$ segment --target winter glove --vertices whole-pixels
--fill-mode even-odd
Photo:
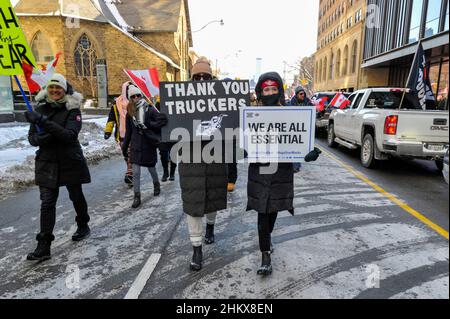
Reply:
[[[310,162],[315,161],[317,160],[319,156],[322,152],[321,150],[315,147],[314,150],[307,154],[305,158],[305,162]]]
[[[32,124],[38,125],[42,125],[47,121],[47,117],[37,112],[33,111],[26,111],[25,114],[26,121]]]
[[[111,133],[107,132],[105,132],[104,135],[104,139],[107,140],[111,137]]]

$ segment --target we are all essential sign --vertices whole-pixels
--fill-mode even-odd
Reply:
[[[245,149],[248,155],[247,159],[251,163],[294,163],[304,159],[307,154],[314,149],[315,131],[315,122],[316,114],[315,107],[246,107],[241,110],[241,147]]]
[[[225,129],[235,129],[239,127],[239,109],[250,104],[250,87],[248,81],[200,81],[196,82],[160,82],[161,112],[167,115],[168,119],[168,125],[162,128],[162,141],[174,141],[179,137],[175,136],[171,136],[172,131],[181,128],[186,129],[190,134],[191,141],[195,139],[209,139],[212,135],[218,140],[216,133],[221,133],[221,139],[226,139]]]
[[[35,66],[35,60],[24,35],[20,27],[19,21],[9,0],[1,0],[0,3],[0,75],[18,75],[23,73],[22,66],[22,60],[32,66]]]

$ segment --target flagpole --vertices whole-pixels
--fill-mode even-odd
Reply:
[[[124,72],[129,78],[134,85],[139,88],[138,86],[131,77],[128,73],[127,71],[126,73],[126,69],[123,69]],[[149,103],[159,114],[160,112],[153,103]],[[145,96],[144,93],[143,95]],[[142,93],[142,90],[141,91]]]
[[[400,109],[402,108],[406,93],[406,88],[408,84],[412,74],[413,70],[413,66],[411,65],[410,71],[404,87],[404,91],[402,97],[399,108]],[[416,52],[414,56],[413,61],[414,62],[418,54],[418,49],[416,49]],[[417,47],[420,45],[422,40],[419,40]]]
[[[14,78],[18,86],[25,101],[28,109],[31,112],[33,112],[33,109],[26,95],[18,78],[17,75],[14,75]],[[41,133],[40,132],[42,131],[40,127],[37,124],[36,126],[37,132]]]

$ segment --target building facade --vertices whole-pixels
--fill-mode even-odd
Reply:
[[[361,50],[364,37],[364,30],[367,4],[365,0],[320,0],[317,52],[315,56],[314,91],[337,91],[339,90],[351,92],[359,88],[377,83],[381,83],[387,79],[387,74],[384,70],[377,74],[373,73],[369,75],[364,73],[360,68],[362,57]]]
[[[97,64],[106,64],[108,85],[108,93],[111,98],[120,94],[122,83],[129,80],[122,69],[144,69],[157,67],[161,81],[187,80],[190,67],[189,49],[192,45],[192,40],[188,4],[188,0],[157,0],[153,1],[137,0],[127,0],[126,3],[101,0],[81,0],[73,1],[41,0],[37,6],[35,0],[21,0],[14,6],[25,34],[39,65],[46,65],[59,52],[63,53],[57,67],[57,72],[62,73],[75,88],[88,98],[97,98]]]
[[[385,85],[399,87],[405,87],[419,39],[426,51],[427,62],[431,65],[429,75],[433,91],[438,101],[438,109],[448,109],[449,63],[449,0],[398,0],[394,1],[384,0],[367,0],[369,10],[368,15],[368,22],[366,26],[363,54],[362,68],[366,73],[377,72],[382,69],[388,70],[388,79]]]

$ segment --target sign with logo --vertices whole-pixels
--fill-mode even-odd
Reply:
[[[214,135],[214,140],[227,139],[226,128],[235,129],[239,127],[239,109],[250,104],[250,90],[248,81],[198,81],[196,82],[162,82],[160,86],[161,112],[167,115],[168,119],[168,125],[162,128],[162,141],[177,141],[179,138],[176,129],[183,129],[189,131],[189,141],[197,140],[201,139],[208,140]]]
[[[242,108],[240,116],[242,130],[240,139],[241,143],[241,147],[245,149],[247,153],[247,158],[250,163],[294,163],[299,162],[304,159],[306,155],[314,149],[316,112],[314,107],[250,107]]]
[[[0,75],[16,75],[23,74],[22,65],[22,61],[32,66],[36,65],[34,57],[21,28],[20,29],[19,21],[9,0],[2,0],[0,3]]]

